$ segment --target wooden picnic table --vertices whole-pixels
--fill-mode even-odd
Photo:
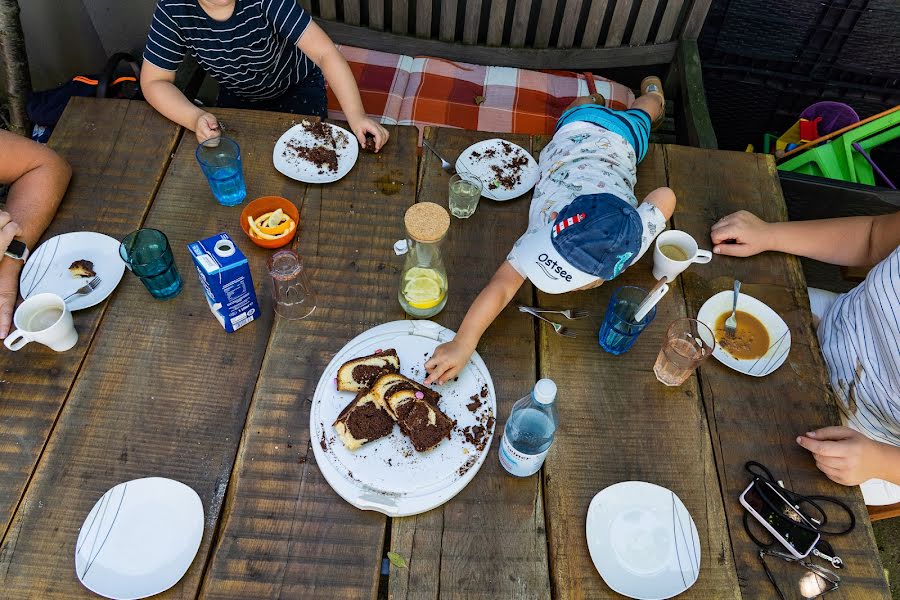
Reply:
[[[374,325],[405,317],[396,299],[400,263],[390,247],[403,234],[402,215],[417,200],[447,203],[447,175],[431,157],[417,158],[415,128],[393,126],[391,142],[377,155],[361,152],[357,166],[342,181],[323,186],[298,183],[277,173],[270,162],[274,141],[298,118],[282,114],[217,109],[241,147],[249,196],[283,195],[301,207],[300,232],[295,242],[318,293],[318,310],[302,322],[273,319],[265,252],[241,234],[237,209],[216,204],[194,160],[195,137],[163,119],[143,102],[72,99],[50,144],[73,164],[75,177],[48,236],[72,230],[94,230],[118,237],[142,225],[162,229],[170,239],[186,287],[177,299],[158,303],[129,273],[108,301],[74,315],[80,338],[76,348],[60,355],[38,345],[3,355],[0,384],[0,596],[7,598],[90,598],[72,569],[75,542],[84,517],[102,493],[119,482],[145,476],[171,477],[190,485],[202,498],[206,524],[199,553],[184,578],[163,596],[171,598],[376,598],[385,584],[390,598],[613,598],[589,558],[585,537],[586,507],[596,492],[620,480],[645,480],[670,488],[681,497],[697,524],[702,550],[701,577],[683,598],[775,598],[743,527],[737,497],[748,482],[744,461],[758,459],[797,492],[834,495],[854,508],[858,528],[832,543],[846,563],[840,588],[828,598],[884,599],[890,596],[860,491],[835,485],[817,471],[809,455],[793,442],[798,433],[839,421],[814,332],[798,260],[772,253],[744,260],[721,257],[685,272],[660,306],[655,320],[629,352],[616,358],[599,350],[596,337],[606,301],[619,284],[652,285],[649,255],[610,285],[555,298],[523,285],[513,303],[591,308],[595,316],[572,324],[579,337],[565,340],[512,307],[503,312],[478,346],[495,383],[499,414],[496,439],[480,472],[462,492],[443,506],[418,516],[392,519],[352,507],[333,492],[315,464],[308,428],[311,397],[323,369],[345,342]],[[745,290],[775,308],[791,327],[793,344],[787,363],[764,380],[743,376],[710,359],[680,388],[667,388],[656,381],[651,369],[668,321],[695,313],[710,294],[730,288],[734,276],[745,282]],[[672,187],[680,200],[672,223],[708,246],[708,228],[718,218],[743,207],[769,220],[787,216],[771,157],[653,144],[639,170],[638,197],[663,184]],[[453,329],[527,224],[527,198],[507,202],[482,201],[473,219],[454,220],[446,247],[451,299],[436,321]],[[250,260],[263,318],[228,335],[210,315],[185,244],[222,231],[230,232]],[[528,392],[537,377],[552,377],[559,386],[560,429],[541,475],[520,480],[506,475],[496,458],[499,434],[513,402]],[[439,151],[451,156],[491,134],[430,127],[424,135]],[[400,553],[409,565],[379,576],[385,551]],[[770,563],[787,590],[800,574],[795,565]],[[505,135],[536,155],[549,138]]]

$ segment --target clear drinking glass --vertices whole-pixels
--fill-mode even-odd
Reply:
[[[684,383],[701,362],[711,355],[715,347],[715,340],[713,332],[703,323],[695,319],[683,318],[674,321],[669,325],[663,345],[658,355],[654,368],[657,379],[662,383],[668,386],[678,386]]]
[[[173,298],[179,294],[183,286],[168,239],[162,231],[146,228],[132,232],[125,236],[121,242],[119,250],[120,256],[132,272],[139,277],[146,288],[154,298],[162,300]]]
[[[655,318],[656,310],[655,305],[650,311],[640,322],[634,321],[635,312],[648,293],[645,289],[633,286],[623,286],[614,291],[608,305],[599,333],[599,345],[610,354],[619,355],[629,350],[639,335],[650,323]]]
[[[300,258],[293,250],[285,249],[274,253],[267,261],[267,267],[273,280],[274,311],[284,318],[293,320],[305,318],[312,314],[316,307],[316,295],[307,277]]]
[[[458,218],[467,218],[474,214],[480,198],[483,187],[482,182],[476,177],[472,175],[460,176],[458,173],[450,177],[449,188],[449,210],[452,215]]]
[[[198,145],[195,155],[198,162],[209,183],[212,192],[219,203],[225,206],[234,206],[241,203],[246,198],[246,192],[242,169],[242,163],[239,145],[232,139],[222,136],[207,140]]]

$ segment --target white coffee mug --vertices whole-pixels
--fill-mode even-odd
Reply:
[[[14,323],[17,329],[8,335],[3,341],[8,349],[16,351],[33,341],[43,344],[58,352],[62,352],[71,349],[78,342],[78,335],[73,322],[72,315],[61,296],[50,293],[41,293],[27,299],[19,306],[14,315]]]
[[[706,264],[712,259],[712,252],[698,248],[697,242],[688,234],[682,231],[670,230],[659,235],[656,241],[654,257],[653,275],[657,280],[664,277],[669,281],[673,281],[676,277],[693,263]],[[668,245],[677,246],[687,257],[683,260],[675,260],[663,254],[660,248]]]

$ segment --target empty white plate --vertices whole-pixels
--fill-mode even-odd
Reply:
[[[599,492],[590,503],[586,524],[587,541],[591,558],[604,581],[617,593],[640,600],[662,600],[678,595],[692,586],[699,576],[701,558],[699,536],[695,525],[685,506],[674,492],[657,485],[640,481],[630,481],[614,484]]]
[[[464,150],[458,158],[455,167],[458,173],[462,176],[468,173],[476,176],[483,184],[482,196],[494,200],[503,201],[516,198],[528,192],[538,181],[540,174],[539,166],[532,156],[523,148],[513,143],[497,138],[476,143]],[[515,183],[509,186],[500,181],[500,175],[517,176]],[[526,163],[518,167],[510,167],[511,162],[518,158],[526,158]]]
[[[85,519],[77,540],[75,558],[76,574],[83,585],[99,595],[117,600],[135,600],[163,592],[179,581],[190,566],[197,552],[203,535],[204,517],[202,502],[194,490],[182,483],[166,478],[150,477],[121,483],[109,490],[99,499]]]
[[[766,329],[769,337],[769,347],[765,354],[758,359],[738,359],[723,349],[718,341],[712,354],[719,362],[741,373],[759,377],[768,375],[776,370],[785,362],[791,348],[791,336],[788,326],[778,314],[764,303],[741,292],[738,297],[737,310],[746,312],[758,319]],[[709,298],[699,310],[697,319],[714,331],[717,319],[725,312],[731,313],[733,302],[733,291],[723,291]]]

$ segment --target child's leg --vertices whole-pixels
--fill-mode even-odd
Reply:
[[[660,119],[663,113],[663,102],[662,97],[654,93],[649,93],[641,96],[632,104],[631,109],[641,109],[648,114],[654,123]]]

